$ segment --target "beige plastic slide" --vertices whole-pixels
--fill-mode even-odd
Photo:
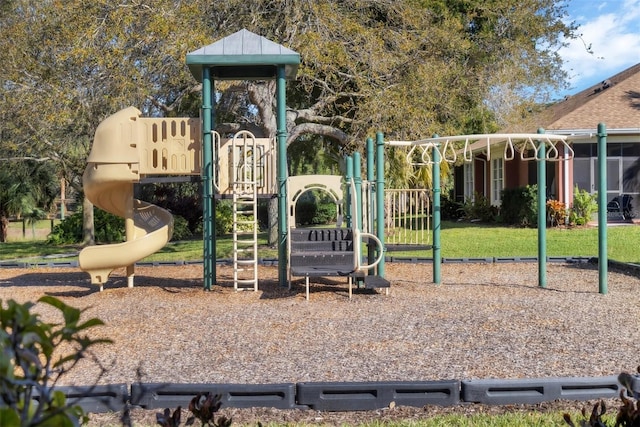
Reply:
[[[169,212],[159,207],[133,198],[133,183],[138,182],[140,178],[140,160],[139,149],[142,144],[138,139],[142,136],[136,122],[141,112],[132,106],[105,119],[98,127],[83,179],[85,196],[97,207],[118,216],[125,218],[127,241],[123,243],[85,247],[79,254],[80,268],[90,274],[92,284],[100,285],[101,289],[113,269],[127,266],[127,273],[130,277],[129,285],[133,286],[133,263],[159,250],[170,240],[173,230],[173,217]]]

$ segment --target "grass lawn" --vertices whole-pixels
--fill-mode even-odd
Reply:
[[[450,222],[444,221],[441,226],[442,258],[530,257],[535,257],[538,253],[538,230],[531,228],[520,228],[478,224]],[[593,227],[569,229],[551,228],[546,230],[547,256],[558,257],[572,256],[589,257],[598,256],[598,229]],[[624,262],[640,263],[640,226],[615,226],[607,228],[607,250],[609,259]],[[47,256],[77,252],[78,246],[51,246],[44,243],[44,237],[37,239],[22,239],[0,244],[0,260]],[[186,241],[170,242],[160,251],[144,259],[143,261],[188,261],[201,260],[203,256],[203,245],[200,239]],[[232,258],[232,239],[228,235],[217,239],[217,259]],[[262,233],[259,237],[259,258],[277,258],[277,249],[266,245],[266,234]],[[388,255],[396,257],[432,257],[432,251],[389,252]],[[15,227],[19,227],[21,233],[22,223],[11,223]],[[44,229],[51,226],[45,224]],[[26,237],[30,234],[27,230]]]
[[[39,220],[31,222],[19,220],[11,221],[9,225],[8,236],[8,242],[36,240],[45,240],[50,232],[52,231],[53,226],[58,224],[61,220],[57,219],[53,220],[49,219]]]
[[[441,236],[442,256],[454,258],[463,257],[493,257],[538,256],[538,230],[509,227],[481,225],[477,224],[444,222],[442,226]],[[546,232],[547,256],[598,256],[598,228],[592,227],[567,229],[557,228],[548,228]],[[607,252],[610,259],[625,262],[633,262],[640,263],[640,226],[616,226],[607,228]]]

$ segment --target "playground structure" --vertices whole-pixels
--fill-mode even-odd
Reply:
[[[136,109],[127,109],[107,119],[98,129],[85,176],[88,198],[98,206],[125,217],[127,241],[117,247],[110,245],[82,250],[79,266],[90,274],[92,283],[102,286],[113,268],[126,267],[128,285],[133,286],[134,262],[160,248],[171,236],[172,221],[168,215],[157,208],[133,200],[131,187],[145,175],[198,175],[202,177],[203,203],[204,289],[210,290],[216,279],[216,249],[214,199],[226,196],[223,186],[230,189],[234,211],[234,288],[239,289],[257,289],[257,259],[255,206],[259,188],[264,188],[266,193],[278,195],[278,274],[280,286],[286,285],[288,274],[288,255],[287,193],[285,99],[286,80],[294,78],[300,61],[299,54],[246,30],[241,30],[223,39],[187,54],[186,62],[195,78],[202,83],[201,127],[192,119],[144,119]],[[214,80],[276,80],[276,127],[275,152],[272,144],[259,149],[258,139],[245,133],[236,135],[229,149],[225,150],[223,141],[214,129],[214,113],[213,106]],[[360,262],[360,238],[375,239],[354,229],[352,246],[353,271],[364,268]],[[384,183],[382,167],[377,167],[376,196],[382,201]],[[378,262],[374,274],[384,277],[383,237],[379,245]],[[225,181],[221,164],[230,164],[230,181]],[[148,227],[142,222],[142,206],[151,214]],[[225,153],[231,153],[230,160],[224,163],[222,159]],[[275,178],[269,181],[267,176],[271,177],[275,157]],[[377,229],[382,232],[384,224],[379,221]],[[251,271],[248,276],[240,277],[241,272]],[[144,127],[152,123],[151,131]],[[105,203],[110,197],[113,201]]]
[[[95,206],[125,219],[126,242],[113,245],[102,245],[86,247],[80,252],[79,261],[81,269],[90,273],[92,283],[103,286],[112,270],[126,266],[128,285],[133,287],[134,263],[160,249],[170,240],[173,228],[173,219],[170,213],[159,207],[134,199],[132,186],[147,177],[174,175],[200,175],[202,150],[200,120],[188,118],[144,118],[136,107],[129,107],[114,114],[103,121],[97,129],[83,179],[85,195]],[[234,254],[242,253],[252,241],[256,253],[255,201],[258,195],[270,194],[274,188],[273,176],[266,177],[264,171],[270,168],[269,162],[273,163],[273,140],[259,139],[240,133],[233,138],[222,139],[216,134],[217,151],[221,163],[228,164],[229,168],[219,168],[215,183],[222,197],[232,197],[234,205]],[[251,283],[245,278],[237,278],[236,283],[257,285],[255,272]],[[235,257],[236,265],[245,263],[242,257]],[[245,216],[247,207],[251,209],[249,220]],[[254,235],[253,239],[243,239],[248,233]]]
[[[186,62],[195,78],[202,83],[202,121],[186,118],[142,118],[139,111],[133,107],[121,111],[106,119],[98,128],[84,177],[85,194],[96,206],[125,218],[127,241],[119,244],[84,248],[80,255],[80,267],[90,274],[92,283],[103,286],[113,268],[126,267],[129,286],[133,286],[134,263],[162,247],[171,237],[172,219],[169,213],[157,207],[133,199],[133,184],[148,175],[198,175],[202,176],[203,196],[204,287],[208,291],[216,280],[215,263],[214,197],[233,197],[234,215],[234,285],[235,289],[257,289],[256,203],[259,192],[278,196],[278,276],[280,285],[284,287],[290,278],[291,226],[288,213],[293,200],[288,196],[286,159],[285,82],[295,76],[300,59],[299,54],[245,30],[241,30],[215,43],[188,54]],[[575,137],[540,134],[506,134],[435,137],[417,141],[384,141],[382,133],[376,134],[375,157],[373,139],[367,139],[367,178],[364,186],[360,176],[359,153],[348,159],[344,187],[349,195],[345,216],[351,232],[340,236],[348,243],[331,243],[339,247],[346,244],[350,254],[341,256],[341,261],[332,265],[331,275],[347,275],[351,279],[363,273],[379,278],[368,282],[373,287],[389,287],[384,277],[385,227],[384,145],[409,147],[407,160],[417,167],[432,167],[433,281],[440,284],[440,161],[455,162],[460,153],[466,162],[472,159],[472,147],[485,146],[488,159],[494,144],[504,144],[503,159],[511,160],[519,153],[521,160],[538,161],[538,234],[539,286],[546,287],[546,255],[545,162],[569,160],[573,155],[570,143]],[[231,80],[276,80],[277,132],[275,141],[258,139],[243,131],[226,141],[215,132],[213,107],[214,79]],[[606,195],[599,194],[599,249],[600,293],[606,293]],[[306,277],[308,298],[309,277],[330,274],[323,265],[335,255],[324,253],[322,257],[313,256],[315,263],[309,263],[309,254],[303,254],[305,269],[292,272]],[[606,128],[598,125],[599,164],[600,188],[606,188]],[[367,240],[369,264],[362,264],[361,242]],[[391,211],[405,212],[404,201],[394,206]],[[347,257],[352,259],[351,264],[344,264]],[[241,278],[239,272],[250,272]]]
[[[346,177],[319,175],[288,177],[287,182],[287,266],[289,288],[293,277],[304,276],[308,300],[310,277],[347,276],[350,297],[354,280],[372,288],[388,288],[389,283],[384,277],[384,254],[387,249],[386,241],[403,249],[432,248],[434,261],[434,283],[440,283],[439,162],[456,162],[459,155],[469,162],[472,146],[486,145],[486,156],[490,157],[492,145],[504,143],[504,158],[513,158],[518,152],[522,159],[542,162],[569,160],[572,156],[571,141],[585,136],[572,137],[542,134],[493,134],[437,137],[416,141],[384,141],[380,134],[376,145],[409,147],[406,160],[414,166],[433,168],[433,245],[428,245],[429,229],[429,196],[425,190],[402,190],[388,189],[373,180],[373,175],[367,171],[367,179],[362,180],[359,152],[346,158]],[[87,247],[81,251],[79,261],[82,269],[90,274],[92,283],[103,286],[113,268],[126,267],[129,286],[133,286],[134,263],[162,248],[172,236],[173,219],[168,211],[133,198],[133,185],[143,177],[161,175],[197,175],[201,173],[201,135],[198,120],[186,118],[143,118],[135,107],[130,107],[110,116],[98,126],[84,178],[85,194],[99,208],[125,218],[126,243]],[[249,132],[243,131],[225,140],[215,133],[216,161],[214,185],[220,197],[230,197],[233,202],[233,245],[234,289],[258,291],[257,202],[259,196],[272,197],[276,181],[273,166],[276,155],[273,139],[255,137]],[[322,190],[332,197],[337,207],[337,229],[296,230],[295,206],[301,195],[310,190]],[[539,285],[546,286],[545,202],[543,198],[539,203]],[[370,138],[367,142],[367,165],[373,165],[373,143]],[[366,239],[368,264],[363,263],[361,244]],[[544,169],[539,166],[539,185],[544,185]],[[601,292],[606,292],[606,277],[601,284]],[[384,162],[381,148],[376,162]],[[464,149],[453,150],[454,144],[463,145]],[[379,186],[383,197],[377,198]],[[340,229],[344,220],[347,228]]]
[[[96,206],[106,211],[125,218],[126,241],[122,243],[87,247],[81,251],[79,259],[81,269],[90,273],[91,281],[102,288],[112,270],[126,266],[128,285],[133,286],[135,262],[161,249],[171,238],[173,223],[172,215],[162,208],[134,199],[133,185],[145,178],[152,181],[154,176],[179,175],[199,175],[201,171],[201,133],[198,119],[184,118],[144,118],[138,109],[129,107],[114,114],[103,121],[98,127],[83,179],[86,197]],[[222,138],[214,132],[216,159],[214,185],[219,198],[231,198],[233,209],[233,243],[234,289],[239,290],[258,290],[257,203],[259,197],[272,197],[275,185],[274,154],[274,140],[266,138],[257,138],[248,131],[242,131],[229,138]],[[350,186],[343,176],[314,175],[288,178],[288,207],[290,229],[296,228],[295,205],[300,196],[310,190],[323,190],[333,197],[341,217],[344,203],[343,188],[352,200],[348,204],[347,228],[337,232],[345,237],[339,256],[334,247],[327,251],[320,247],[320,242],[311,243],[312,250],[301,255],[289,248],[292,269],[289,276],[305,276],[308,299],[309,293],[309,278],[324,276],[347,276],[349,283],[349,295],[353,279],[357,277],[370,287],[388,287],[388,282],[382,280],[372,281],[366,273],[380,263],[384,253],[382,244],[376,236],[361,229],[362,219],[354,219],[363,212],[356,207],[360,203],[355,194],[355,185]],[[377,256],[373,264],[362,264],[360,239],[377,242]],[[338,227],[343,223],[339,217]]]

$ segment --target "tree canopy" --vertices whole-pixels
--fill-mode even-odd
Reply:
[[[299,52],[302,60],[297,80],[288,84],[288,116],[289,144],[311,134],[329,139],[349,151],[362,146],[364,139],[378,130],[399,140],[458,133],[490,132],[510,121],[510,112],[526,102],[541,100],[553,90],[565,85],[566,78],[558,52],[562,40],[574,37],[575,25],[566,22],[565,2],[553,0],[316,0],[222,0],[213,2],[202,0],[93,0],[5,0],[0,8],[0,158],[2,162],[28,160],[54,162],[61,174],[78,189],[94,130],[101,120],[121,108],[134,105],[150,116],[198,116],[201,89],[184,64],[186,54],[244,28]],[[228,131],[244,128],[259,129],[266,137],[275,135],[274,82],[231,82],[217,83],[220,97],[216,107],[219,128]]]

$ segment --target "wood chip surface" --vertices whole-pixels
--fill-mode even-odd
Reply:
[[[433,285],[432,264],[386,263],[386,276],[392,284],[389,296],[380,291],[356,290],[350,300],[345,279],[317,279],[312,283],[310,301],[305,300],[304,279],[295,279],[291,290],[278,286],[277,267],[259,267],[260,291],[234,292],[231,267],[217,265],[217,284],[211,292],[202,290],[202,265],[150,267],[137,267],[134,288],[127,288],[123,269],[114,271],[103,292],[89,283],[88,275],[76,269],[52,268],[22,269],[0,269],[0,300],[34,301],[43,295],[52,295],[77,308],[86,308],[85,318],[98,317],[107,324],[94,332],[115,342],[95,349],[95,356],[106,369],[102,374],[97,364],[88,358],[62,380],[67,385],[149,382],[190,383],[271,383],[317,381],[410,381],[452,379],[525,378],[616,375],[623,371],[633,371],[640,362],[640,280],[632,270],[610,269],[607,277],[608,293],[600,295],[597,265],[547,263],[547,287],[539,288],[537,263],[466,263],[442,265],[442,285]],[[36,311],[46,320],[56,320],[50,307],[38,304]],[[267,409],[256,414],[262,422],[269,421]],[[276,411],[280,421],[289,415]],[[334,422],[321,417],[320,423]]]

